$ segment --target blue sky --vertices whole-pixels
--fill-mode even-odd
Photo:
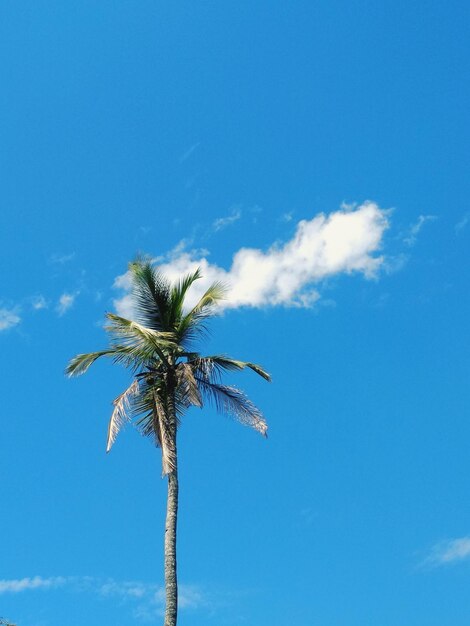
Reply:
[[[0,433],[0,614],[21,626],[161,624],[163,527],[166,492],[158,451],[129,426],[105,456],[106,428],[112,401],[128,382],[127,372],[100,362],[83,379],[67,380],[62,371],[73,354],[105,347],[103,312],[126,309],[126,265],[140,251],[159,259],[170,274],[199,264],[207,277],[222,277],[231,284],[231,300],[214,323],[206,349],[261,363],[274,376],[271,386],[248,374],[233,378],[262,409],[269,423],[269,440],[208,410],[189,412],[179,434],[180,469],[179,574],[181,585],[181,625],[312,626],[465,626],[470,621],[469,374],[468,342],[470,209],[469,202],[469,10],[465,2],[217,2],[49,2],[5,0],[0,7],[0,183],[0,344],[3,357]]]

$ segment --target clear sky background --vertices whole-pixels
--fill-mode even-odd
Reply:
[[[230,377],[263,409],[270,427],[268,439],[208,410],[190,410],[180,432],[179,576],[181,584],[181,626],[467,626],[470,622],[470,530],[469,195],[469,10],[467,2],[266,1],[214,2],[3,0],[0,7],[0,347],[2,356],[0,442],[0,614],[23,626],[120,626],[161,623],[165,489],[158,450],[129,426],[106,457],[106,430],[112,399],[127,385],[127,372],[100,362],[83,379],[67,380],[62,373],[70,356],[106,346],[103,312],[125,306],[125,266],[140,251],[160,258],[169,270],[199,262],[208,274],[231,279],[241,296],[214,322],[206,353],[221,352],[261,363],[274,376],[271,386],[249,373]]]

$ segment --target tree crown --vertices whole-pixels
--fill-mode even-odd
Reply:
[[[131,370],[135,376],[129,387],[113,401],[114,408],[108,425],[107,452],[111,448],[124,423],[132,421],[143,435],[151,437],[162,450],[163,474],[169,474],[176,466],[176,431],[183,413],[190,406],[202,407],[206,400],[215,404],[218,410],[253,428],[266,437],[267,425],[261,412],[240,389],[222,384],[221,376],[224,372],[250,369],[269,382],[271,376],[256,363],[242,361],[223,355],[204,356],[193,350],[195,342],[206,334],[208,321],[215,313],[217,306],[225,296],[226,291],[222,283],[214,282],[193,307],[185,306],[189,289],[202,276],[199,269],[183,277],[173,285],[149,260],[138,259],[128,265],[132,286],[131,294],[135,319],[129,319],[107,312],[106,331],[110,338],[109,348],[102,351],[80,354],[71,360],[65,371],[70,376],[82,375],[100,357],[105,356]]]

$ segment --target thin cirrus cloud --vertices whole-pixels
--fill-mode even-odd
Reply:
[[[50,257],[49,262],[53,264],[58,264],[62,265],[71,261],[75,258],[75,252],[70,252],[72,253],[64,254],[54,254]]]
[[[409,247],[414,246],[417,240],[417,236],[423,227],[426,222],[435,221],[438,217],[434,215],[419,215],[417,222],[411,225],[407,234],[403,239],[403,242]]]
[[[230,226],[241,218],[242,214],[240,210],[234,210],[230,215],[223,217],[218,218],[213,222],[212,227],[215,232],[217,232]]]
[[[8,330],[12,328],[20,323],[21,319],[20,315],[18,313],[17,309],[0,308],[0,332],[3,331]]]
[[[437,543],[433,547],[428,557],[423,561],[422,565],[435,566],[442,566],[470,560],[470,536],[464,536],[466,537],[457,538]]]
[[[46,578],[38,576],[33,577],[27,577],[20,579],[8,579],[0,580],[0,594],[10,593],[14,593],[14,594],[27,591],[42,589],[42,590],[53,589],[63,586],[67,583],[67,579],[63,577],[52,577]]]
[[[90,593],[106,598],[114,598],[127,603],[136,617],[145,621],[161,615],[165,601],[165,593],[164,588],[156,584],[139,581],[117,581],[113,579],[104,579],[88,576],[77,577],[67,576],[47,577],[36,576],[19,579],[8,579],[0,580],[0,595],[25,593],[29,591],[51,591],[59,589],[67,589],[72,592],[79,593]],[[179,606],[183,609],[198,609],[211,606],[206,595],[197,586],[181,584],[179,588]]]
[[[282,245],[273,244],[267,251],[254,248],[240,248],[233,257],[232,264],[228,270],[209,262],[205,256],[180,250],[172,254],[167,262],[159,265],[159,269],[172,281],[200,267],[204,279],[197,282],[189,294],[189,305],[197,301],[210,283],[220,281],[227,286],[228,292],[222,308],[293,306],[310,308],[320,297],[315,285],[323,280],[336,275],[358,273],[368,278],[376,277],[384,264],[384,256],[380,254],[384,234],[389,225],[389,210],[381,209],[376,203],[368,201],[353,209],[343,208],[328,215],[322,213],[311,219],[298,222],[294,236]],[[126,293],[114,301],[117,312],[124,317],[133,317],[130,294]],[[130,288],[130,275],[126,273],[116,278],[114,286],[128,292]]]
[[[99,595],[107,597],[113,597],[138,601],[135,613],[137,617],[148,618],[160,615],[165,603],[165,591],[163,587],[152,583],[146,583],[139,581],[117,581],[113,579],[102,581],[91,579],[87,579],[88,585],[93,584],[95,590]],[[180,584],[178,590],[178,603],[181,609],[197,609],[208,604],[207,599],[198,587],[191,585]]]
[[[455,230],[456,234],[460,234],[467,226],[470,221],[470,212],[467,212],[467,213],[463,215],[461,219],[457,222],[455,226]]]

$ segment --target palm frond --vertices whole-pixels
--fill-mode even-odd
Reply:
[[[249,362],[245,362],[245,366],[253,371],[267,381],[270,382],[272,381],[271,375],[259,365]]]
[[[110,322],[104,329],[117,341],[122,342],[126,345],[132,347],[143,348],[150,352],[156,353],[163,362],[167,362],[166,352],[169,351],[173,352],[178,351],[179,347],[175,340],[175,334],[165,331],[157,331],[146,327],[132,320],[129,320],[111,313],[107,313],[106,316]]]
[[[167,331],[157,331],[147,327],[135,321],[107,312],[106,317],[111,323],[105,326],[105,330],[115,337],[122,338],[130,342],[135,341],[142,341],[142,340],[161,343],[162,347],[176,348],[175,339],[175,333]]]
[[[217,305],[218,303],[226,297],[227,292],[227,288],[221,281],[213,282],[203,295],[198,302],[193,308],[190,313],[194,315],[202,312]]]
[[[181,362],[176,366],[177,385],[176,389],[177,403],[182,405],[185,409],[191,406],[195,406],[202,408],[203,404],[202,399],[197,382],[194,376],[193,369],[190,364]]]
[[[260,366],[254,363],[241,361],[222,355],[211,355],[213,356],[201,357],[197,356],[192,358],[188,357],[188,362],[194,366],[197,370],[202,372],[210,378],[214,374],[219,375],[225,371],[239,371],[248,368],[256,373],[269,382],[271,381],[271,376]]]
[[[188,344],[207,332],[206,321],[214,315],[217,306],[225,297],[227,290],[223,283],[219,282],[214,282],[206,291],[195,306],[182,318],[177,331],[181,344]]]
[[[171,287],[169,281],[159,272],[154,267],[150,260],[138,259],[129,264],[133,288],[132,292],[136,305],[136,311],[138,320],[151,329],[159,331],[164,331],[169,330],[170,300]]]
[[[108,426],[106,452],[109,452],[116,439],[119,432],[126,421],[130,421],[129,413],[131,398],[139,393],[139,384],[138,380],[134,380],[132,384],[121,394],[113,401],[114,408]]]
[[[114,351],[113,349],[108,349],[108,350],[79,354],[70,360],[65,370],[66,375],[70,377],[77,376],[84,374],[95,361],[100,357],[113,355]]]
[[[120,364],[134,372],[146,367],[149,367],[154,364],[156,359],[155,350],[153,347],[146,344],[142,345],[131,346],[118,344],[117,343],[113,345],[111,356],[114,363]]]
[[[89,353],[76,355],[69,363],[66,368],[65,372],[69,377],[78,376],[84,374],[97,359],[103,356],[112,358],[113,362],[122,365],[135,371],[136,370],[152,362],[155,357],[155,350],[153,346],[143,345],[132,346],[119,344],[115,343],[110,349]]]
[[[135,425],[144,436],[152,437],[156,445],[161,448],[162,454],[162,475],[164,476],[168,474],[176,468],[176,457],[175,438],[172,434],[173,431],[165,402],[156,391],[148,388],[148,398],[147,408],[150,404],[150,409],[142,415],[136,420]]]
[[[154,415],[154,428],[159,441],[162,452],[162,475],[164,476],[176,469],[176,448],[175,443],[176,435],[171,425],[171,419],[166,410],[166,408],[163,403],[156,397]]]
[[[172,327],[178,325],[182,317],[185,297],[189,289],[195,281],[201,278],[201,272],[199,267],[194,272],[190,273],[183,277],[172,287],[170,295],[171,309],[171,316],[170,323]]]
[[[242,391],[234,387],[213,383],[196,376],[196,380],[203,394],[207,396],[215,405],[217,410],[256,430],[264,436],[267,436],[268,427],[263,415],[261,412]]]

